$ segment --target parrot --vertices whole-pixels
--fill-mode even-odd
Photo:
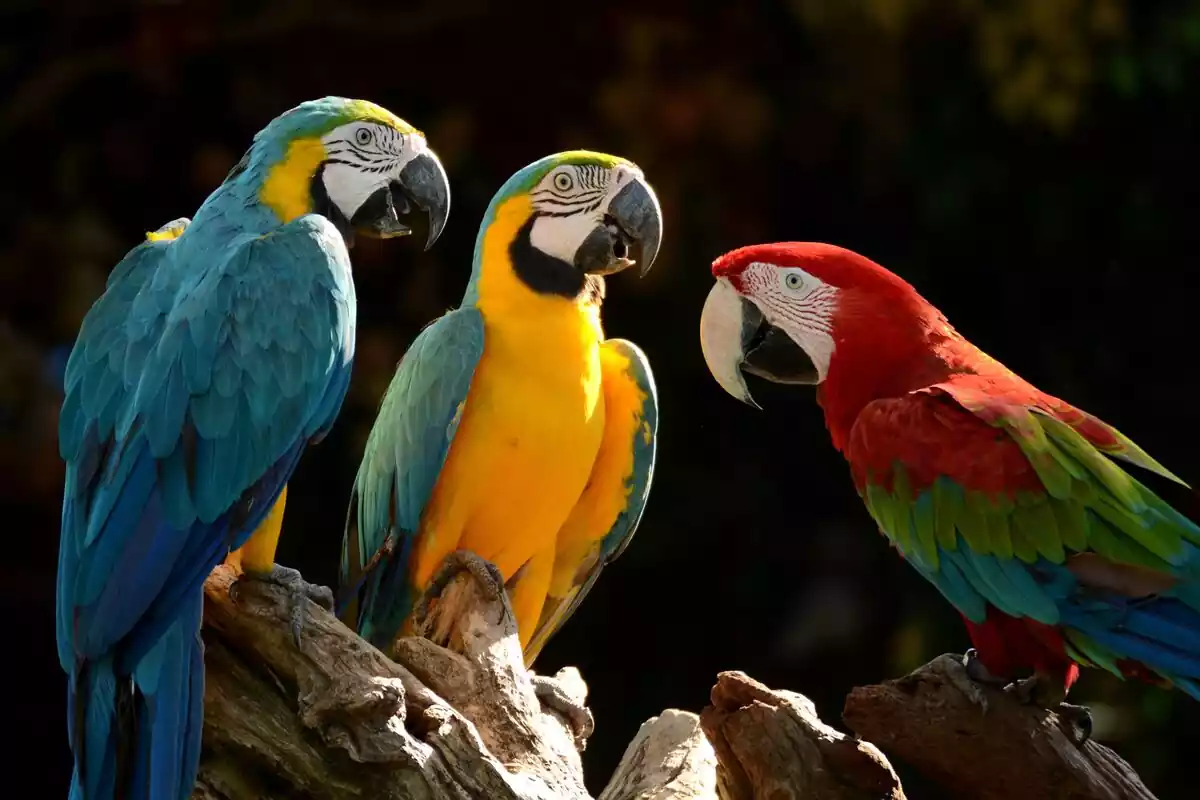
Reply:
[[[622,553],[639,524],[652,482],[658,429],[657,391],[647,355],[629,340],[604,338],[600,316],[606,277],[637,264],[643,277],[654,262],[663,234],[658,199],[638,166],[623,158],[583,150],[562,152],[539,159],[512,175],[492,198],[477,235],[471,275],[460,305],[426,326],[404,354],[382,400],[353,485],[342,552],[338,614],[365,639],[388,653],[396,636],[413,632],[413,612],[447,557],[461,550],[496,567],[508,592],[527,666],[579,605],[604,566]],[[580,707],[569,703],[550,678],[538,678],[539,697],[555,699],[572,721],[580,724]]]
[[[229,552],[238,551],[239,580],[262,580],[286,587],[297,611],[308,596],[332,608],[332,591],[303,582],[297,571],[273,564],[289,480],[305,447],[330,431],[347,389],[355,348],[356,299],[348,251],[357,233],[384,239],[413,233],[410,223],[426,225],[426,249],[438,239],[449,212],[449,180],[422,133],[381,106],[364,100],[329,97],[302,103],[274,118],[190,219],[183,216],[150,233],[113,268],[103,293],[86,314],[68,359],[58,433],[65,474],[56,588],[56,634],[60,664],[68,677],[68,730],[74,764],[69,796],[74,800],[189,798],[199,767],[203,706],[202,584]]]
[[[833,445],[848,463],[854,485],[875,523],[903,559],[935,587],[963,618],[973,646],[963,656],[962,689],[986,708],[981,686],[1005,687],[1022,702],[1059,713],[1081,745],[1092,734],[1090,711],[1065,702],[1082,666],[1183,691],[1200,700],[1200,529],[1193,490],[1112,425],[1030,384],[965,338],[904,279],[854,251],[821,242],[754,244],[727,252],[712,262],[713,284],[701,312],[700,334],[703,356],[715,381],[732,396],[756,408],[743,374],[786,385],[813,385]]]

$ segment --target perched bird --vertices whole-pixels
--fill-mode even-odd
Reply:
[[[1034,674],[1009,686],[1024,701],[1059,710],[1090,736],[1090,713],[1063,702],[1082,665],[1179,688],[1200,700],[1200,524],[1180,511],[1196,500],[1189,487],[1112,426],[1030,384],[965,339],[912,286],[879,265],[849,250],[816,242],[748,246],[723,255],[711,265],[716,282],[704,306],[700,328],[704,357],[718,384],[735,397],[754,406],[742,372],[784,384],[815,384],[832,442],[849,463],[854,483],[878,526],[907,562],[939,590],[964,618],[974,646],[965,657],[966,673],[976,682],[1004,685],[1022,671]],[[969,695],[981,700],[979,687],[963,680]],[[1164,498],[1179,495],[1174,507]]]
[[[472,274],[461,304],[426,327],[407,350],[383,399],[354,484],[343,548],[341,603],[343,618],[369,641],[389,652],[395,636],[411,629],[412,610],[449,554],[465,549],[499,569],[508,590],[527,664],[577,607],[605,564],[621,553],[637,527],[650,488],[656,447],[657,397],[650,366],[643,352],[629,341],[604,338],[600,318],[606,276],[638,264],[645,275],[659,250],[662,222],[657,198],[636,164],[601,153],[574,150],[542,158],[514,174],[491,200],[477,237]]]
[[[198,768],[203,712],[202,583],[214,567],[237,547],[244,578],[288,586],[297,604],[307,595],[331,605],[331,591],[305,583],[296,571],[273,565],[287,484],[305,447],[327,433],[343,403],[354,353],[356,302],[348,251],[356,232],[388,238],[411,232],[403,219],[428,216],[426,247],[436,241],[449,211],[447,177],[419,131],[375,103],[329,97],[301,104],[273,120],[190,221],[182,217],[149,234],[114,268],[105,291],[85,316],[67,365],[58,439],[66,470],[57,583],[57,635],[60,663],[69,676],[69,732],[75,763],[70,796],[81,800],[189,798]]]

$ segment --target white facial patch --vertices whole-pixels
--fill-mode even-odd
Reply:
[[[590,233],[602,222],[610,201],[626,185],[642,176],[641,171],[629,165],[623,164],[610,168],[592,164],[558,166],[547,174],[531,192],[533,208],[539,215],[531,228],[530,239],[533,246],[544,253],[567,263],[572,263],[579,248]]]
[[[797,267],[783,267],[761,262],[753,262],[744,269],[741,276],[743,294],[754,302],[769,323],[783,330],[802,348],[812,361],[821,381],[826,377],[835,345],[832,335],[833,316],[836,310],[839,290]]]
[[[414,133],[402,133],[388,126],[372,122],[355,122],[338,127],[321,138],[326,151],[326,161],[322,177],[328,197],[347,219],[352,219],[364,202],[375,192],[398,178],[401,171],[412,159],[427,150],[427,143],[422,135]]]

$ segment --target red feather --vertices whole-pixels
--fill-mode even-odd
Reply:
[[[926,488],[943,475],[967,489],[1011,495],[1018,491],[1045,491],[1038,475],[1009,433],[993,424],[1004,418],[1021,419],[1009,411],[1037,408],[1070,425],[1102,451],[1119,446],[1109,429],[1094,417],[1038,389],[963,338],[912,286],[881,266],[852,251],[816,242],[749,246],[726,254],[713,263],[713,275],[727,279],[741,292],[741,272],[752,262],[799,268],[839,290],[837,308],[832,321],[833,353],[818,396],[834,446],[848,459],[856,486],[861,490],[869,479],[890,488],[894,463],[904,462],[913,490]],[[1028,668],[1060,680],[1066,690],[1078,679],[1078,667],[1067,654],[1059,630],[1032,620],[1012,618],[989,606],[984,623],[965,622],[983,664],[998,677],[1009,678]],[[1140,665],[1130,661],[1120,665],[1125,674],[1162,682]]]

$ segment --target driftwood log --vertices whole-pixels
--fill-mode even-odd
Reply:
[[[981,705],[960,688],[967,685],[961,656],[945,654],[904,677],[877,685],[855,688],[847,698],[842,719],[854,733],[873,742],[948,790],[951,797],[967,800],[1005,800],[1009,798],[1046,798],[1050,800],[1156,800],[1131,767],[1109,748],[1090,739],[1080,748],[1068,723],[1053,713],[1021,705],[1007,692],[972,687],[985,702]]]
[[[292,640],[284,589],[259,583],[244,584],[231,596],[235,574],[223,565],[207,580],[205,617],[206,681],[204,751],[194,798],[209,800],[329,800],[374,798],[535,800],[553,798],[592,800],[584,785],[579,751],[586,745],[568,720],[541,705],[523,662],[510,609],[466,573],[452,579],[429,615],[424,637],[400,638],[390,659],[314,604],[309,606],[300,648]],[[898,680],[854,690],[847,701],[844,720],[861,738],[842,733],[820,721],[810,700],[798,694],[770,689],[739,672],[722,672],[701,715],[670,708],[643,724],[598,800],[788,800],[903,800],[905,795],[895,771],[874,743],[963,798],[1070,798],[1074,800],[1154,800],[1130,768],[1110,750],[1092,742],[1079,749],[1048,715],[1019,706],[1001,693],[991,691],[987,714],[965,697],[951,678],[956,661],[947,655]],[[587,688],[574,667],[555,675],[560,686],[581,705]]]

